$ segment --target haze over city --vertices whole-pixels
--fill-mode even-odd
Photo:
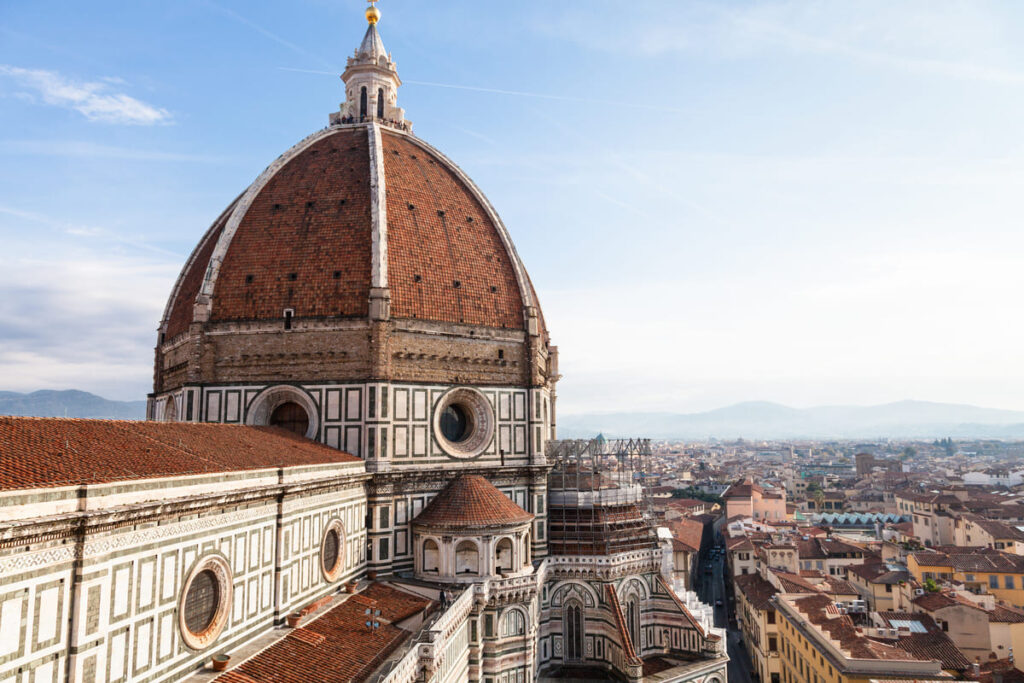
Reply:
[[[501,213],[540,293],[561,357],[560,411],[705,410],[744,400],[770,400],[797,407],[919,399],[1022,410],[1024,320],[1015,313],[1024,280],[1018,199],[1024,175],[1024,7],[1010,2],[727,3],[701,2],[423,3],[389,0],[388,47],[403,69],[403,102],[418,128],[476,179]],[[120,400],[142,399],[151,387],[151,352],[166,296],[188,252],[225,205],[292,141],[322,126],[343,95],[337,76],[360,28],[362,2],[310,0],[284,4],[190,0],[156,4],[50,2],[6,3],[0,10],[0,105],[5,123],[0,139],[0,234],[7,246],[0,258],[0,389],[77,388]]]

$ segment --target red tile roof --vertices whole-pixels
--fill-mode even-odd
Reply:
[[[285,308],[293,308],[297,317],[367,316],[371,266],[370,160],[366,129],[342,129],[314,143],[286,164],[269,180],[246,211],[226,253],[215,283],[211,321],[266,319],[281,320]],[[192,301],[181,303],[191,309]]]
[[[358,458],[276,428],[215,424],[174,423],[17,417],[0,417],[0,490],[91,484],[128,480],[306,465],[358,462]]]
[[[849,615],[841,615],[836,611],[833,599],[828,595],[819,594],[792,599],[793,606],[806,617],[808,621],[826,633],[832,640],[836,641],[855,658],[911,661],[918,659],[904,650],[872,640],[859,633]]]
[[[949,671],[966,671],[971,665],[969,660],[954,644],[947,634],[941,630],[931,617],[922,613],[878,612],[879,616],[889,628],[893,627],[892,621],[915,621],[920,623],[927,632],[921,633],[902,634],[893,644],[920,660],[938,659],[942,661],[942,669]]]
[[[771,605],[771,600],[778,592],[775,586],[757,574],[747,574],[734,577],[735,586],[744,596],[751,605],[760,610],[767,610]]]
[[[389,282],[392,297],[391,312],[395,318],[414,318],[520,329],[524,327],[523,302],[511,258],[488,214],[466,186],[444,161],[405,136],[384,130],[382,135],[387,198]]]
[[[704,529],[704,525],[695,520],[685,518],[666,522],[666,525],[672,534],[674,540],[679,542],[686,546],[690,552],[695,552],[700,550]]]
[[[296,318],[363,317],[367,316],[372,264],[371,162],[367,127],[342,127],[328,133],[295,155],[270,177],[241,216],[213,283],[211,321],[281,320],[284,309],[293,309]],[[535,293],[521,291],[515,268],[516,254],[506,247],[489,211],[448,162],[408,136],[382,128],[382,146],[387,225],[387,267],[392,316],[513,329],[525,328],[524,298]],[[167,312],[167,340],[186,332],[193,318],[193,307],[212,258],[214,248],[232,214],[231,207],[209,229],[181,274]]]
[[[405,592],[387,584],[375,583],[272,645],[215,680],[219,683],[308,683],[314,680],[320,683],[347,683],[366,679],[412,633],[394,625],[421,611],[429,609],[434,603],[424,598]],[[381,609],[380,627],[372,631],[365,626],[367,608]]]
[[[462,474],[450,482],[426,507],[412,522],[427,526],[452,527],[461,529],[516,525],[531,521],[534,515],[522,509],[483,477],[479,475]]]

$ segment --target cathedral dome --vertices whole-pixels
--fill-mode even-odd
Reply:
[[[311,135],[278,158],[211,226],[187,263],[167,305],[161,331],[164,342],[186,333],[193,322],[240,322],[369,317],[375,296],[390,305],[390,317],[525,331],[536,300],[530,281],[500,218],[474,183],[440,152],[402,129],[373,122],[335,125]]]
[[[525,460],[552,434],[558,349],[550,344],[534,289],[501,218],[473,181],[445,155],[416,136],[396,98],[402,81],[376,27],[380,12],[373,7],[365,34],[342,73],[346,98],[328,124],[281,154],[225,209],[199,241],[172,289],[160,324],[148,416],[152,419],[276,425],[368,458],[419,458]]]

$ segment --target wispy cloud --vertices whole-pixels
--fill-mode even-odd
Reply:
[[[304,57],[310,58],[326,66],[331,66],[330,62],[322,57],[313,53],[286,39],[240,14],[211,0],[204,3],[209,7],[256,32],[272,41],[277,43]]]
[[[169,123],[173,116],[165,109],[156,107],[114,89],[114,85],[122,85],[121,81],[75,81],[54,71],[39,69],[29,69],[7,65],[0,65],[0,76],[6,76],[23,88],[18,94],[40,100],[46,104],[77,111],[91,121],[107,123],[141,125]]]
[[[837,3],[824,0],[772,0],[754,3],[723,3],[713,2],[663,3],[657,8],[658,22],[652,23],[643,13],[609,26],[589,3],[586,8],[570,6],[546,13],[535,29],[542,35],[556,35],[592,50],[657,58],[680,52],[728,59],[761,57],[766,54],[823,55],[871,66],[940,78],[1008,85],[1024,85],[1024,72],[1004,59],[1008,39],[997,15],[987,3],[924,1],[896,3],[873,0],[855,3]]]
[[[107,145],[84,141],[44,140],[0,140],[0,154],[17,155],[97,158],[114,159],[130,161],[181,162],[192,163],[223,163],[228,160],[223,157],[131,148]]]

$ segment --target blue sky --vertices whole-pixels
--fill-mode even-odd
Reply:
[[[405,83],[398,96],[418,134],[451,156],[479,183],[503,216],[538,289],[562,361],[561,410],[702,410],[741,400],[774,400],[797,406],[921,399],[1024,409],[1024,322],[1019,305],[1024,286],[1024,127],[1024,5],[1014,2],[815,1],[611,3],[602,0],[501,3],[383,0],[380,31]],[[278,154],[325,122],[343,96],[337,75],[364,32],[363,3],[355,0],[67,2],[0,3],[0,197],[0,389],[81,388],[119,399],[142,398],[151,385],[151,354],[162,306],[181,264],[210,221]]]

